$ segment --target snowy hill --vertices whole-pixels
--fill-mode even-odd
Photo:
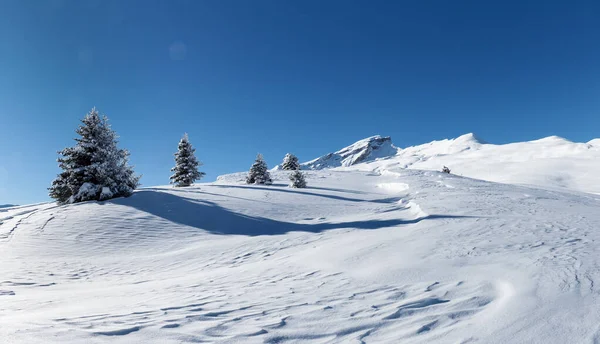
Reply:
[[[0,209],[3,208],[7,208],[14,207],[17,205],[9,204],[2,204],[4,205],[0,205]]]
[[[315,170],[327,168],[333,168],[342,166],[345,167],[367,162],[396,155],[399,150],[393,145],[390,137],[373,136],[359,141],[334,153],[330,153],[326,155],[302,164],[302,169],[311,169]]]
[[[586,143],[575,143],[559,137],[553,136],[534,141],[497,145],[487,143],[473,134],[467,134],[454,139],[448,139],[402,149],[397,149],[397,153],[381,156],[386,159],[371,158],[360,164],[342,164],[349,169],[356,169],[366,171],[381,171],[400,168],[427,170],[440,170],[444,166],[449,166],[454,174],[480,179],[504,183],[532,185],[556,189],[564,189],[595,193],[600,193],[600,181],[597,176],[600,175],[600,138]],[[337,167],[333,164],[314,164],[324,158],[320,158],[303,164],[307,168],[315,169]],[[348,151],[350,147],[357,146],[363,140],[340,151]]]
[[[310,189],[287,189],[287,172],[274,172],[274,186],[251,186],[240,183],[243,173],[224,176],[216,182],[188,188],[155,187],[138,190],[129,198],[62,206],[43,204],[13,208],[0,214],[0,338],[9,343],[506,343],[591,343],[599,336],[600,250],[600,197],[588,194],[568,193],[494,183],[435,172],[380,168],[380,172],[325,170],[307,172]]]

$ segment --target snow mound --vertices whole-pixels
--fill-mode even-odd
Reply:
[[[589,141],[588,144],[594,147],[600,148],[600,138],[598,139],[594,139]]]
[[[387,158],[398,153],[398,149],[393,145],[390,137],[374,136],[359,141],[334,153],[330,153],[326,155],[302,164],[301,165],[303,169],[308,169],[317,170],[327,168],[331,168],[343,166],[350,166],[383,158]]]

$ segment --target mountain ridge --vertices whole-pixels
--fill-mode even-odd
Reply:
[[[573,142],[558,136],[550,136],[535,140],[502,144],[491,144],[473,133],[468,133],[452,139],[437,140],[418,145],[401,148],[394,146],[390,137],[374,136],[361,140],[339,150],[301,164],[303,169],[314,170],[337,168],[374,171],[402,168],[406,169],[441,170],[444,165],[450,167],[453,173],[473,178],[502,183],[533,185],[548,188],[558,188],[593,193],[600,193],[600,183],[593,177],[600,174],[600,139],[594,139],[586,143]],[[394,150],[383,150],[371,149],[382,139]]]

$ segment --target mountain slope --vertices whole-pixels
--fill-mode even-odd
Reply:
[[[390,137],[374,136],[359,141],[334,153],[330,153],[326,155],[302,164],[302,168],[316,170],[327,168],[333,168],[343,166],[345,167],[396,155],[399,150],[393,145]]]
[[[600,293],[600,231],[600,197],[493,183],[434,172],[393,169],[374,172],[326,170],[307,172],[310,189],[287,189],[287,172],[273,172],[275,183],[270,187],[240,184],[243,174],[223,176],[219,181],[188,188],[157,187],[139,190],[130,198],[63,206],[44,204],[14,208],[0,214],[3,220],[0,226],[0,338],[9,343],[178,343],[207,342],[230,343],[466,343],[545,343],[588,342],[598,336]]]
[[[454,174],[491,181],[504,183],[532,185],[555,189],[571,190],[594,193],[600,193],[600,181],[597,177],[600,173],[600,149],[599,138],[586,143],[575,143],[559,137],[553,136],[534,141],[497,145],[487,143],[473,134],[466,134],[455,139],[435,141],[425,144],[401,149],[395,154],[379,160],[372,159],[360,164],[344,165],[346,169],[374,171],[402,168],[425,170],[441,170],[443,166],[448,166]],[[325,165],[316,165],[311,161],[302,165],[312,168]]]

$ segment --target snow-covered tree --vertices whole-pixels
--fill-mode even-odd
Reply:
[[[289,187],[296,188],[306,188],[307,184],[303,173],[298,169],[297,169],[291,173],[289,177],[290,181]]]
[[[177,187],[184,187],[192,185],[197,180],[203,177],[206,173],[198,171],[198,167],[202,165],[195,156],[195,150],[192,146],[186,133],[179,142],[178,147],[178,151],[174,154],[175,156],[176,165],[171,170],[173,174],[170,178],[172,184]]]
[[[135,175],[132,167],[128,163],[129,151],[117,148],[117,134],[111,129],[106,116],[101,116],[94,107],[81,121],[81,125],[77,128],[76,132],[80,137],[75,139],[76,145],[62,150],[58,159],[59,167],[63,170],[53,182],[49,190],[49,195],[60,203],[73,203],[92,200],[104,200],[116,197],[130,196],[139,183],[140,176]]]
[[[285,156],[281,166],[283,170],[291,170],[293,171],[299,169],[300,167],[298,160],[298,158],[294,155],[288,152]]]
[[[272,182],[267,166],[266,162],[264,160],[262,155],[258,154],[255,161],[251,167],[248,175],[246,181],[249,184],[263,184],[270,185]]]

